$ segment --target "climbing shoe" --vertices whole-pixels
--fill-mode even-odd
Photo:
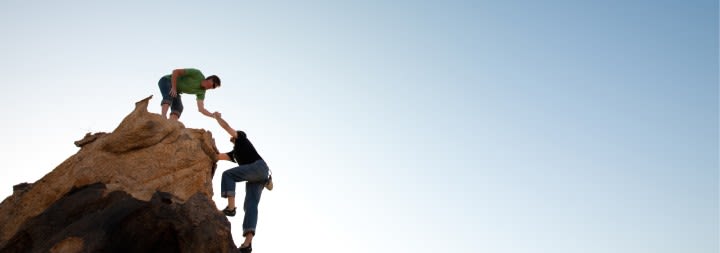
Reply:
[[[249,246],[243,248],[241,244],[241,246],[242,247],[238,248],[240,252],[241,253],[251,253],[252,251],[252,244],[247,245]]]
[[[221,211],[227,216],[235,216],[236,212],[236,210],[237,208],[230,209],[227,207]]]

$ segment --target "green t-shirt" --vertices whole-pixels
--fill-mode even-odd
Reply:
[[[176,86],[178,94],[182,93],[191,94],[195,94],[198,100],[204,100],[206,90],[202,88],[201,83],[205,78],[201,71],[196,69],[188,68],[184,70],[184,75],[178,76]],[[172,75],[167,75],[166,77],[172,78]]]

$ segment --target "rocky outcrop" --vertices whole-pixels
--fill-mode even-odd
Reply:
[[[236,248],[233,241],[228,220],[217,210],[212,198],[212,182],[217,150],[211,133],[205,130],[185,128],[180,122],[167,120],[161,116],[147,112],[149,97],[136,103],[135,108],[113,132],[89,134],[75,143],[80,150],[38,181],[31,184],[21,184],[14,187],[14,193],[3,201],[0,205],[0,252],[235,252]]]

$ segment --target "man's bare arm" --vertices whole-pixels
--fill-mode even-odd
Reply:
[[[230,157],[225,153],[221,153],[217,154],[217,159],[220,160],[224,160],[231,161]]]
[[[237,138],[237,134],[236,130],[229,126],[229,124],[223,119],[222,118],[220,113],[215,113],[215,118],[221,127],[227,131],[231,136]]]
[[[171,89],[170,94],[172,97],[176,97],[177,93],[177,79],[185,73],[184,69],[176,69],[174,70],[173,70],[171,78]]]
[[[210,117],[214,117],[214,114],[209,112],[208,110],[204,108],[204,100],[197,100],[197,107],[199,112],[206,116]]]

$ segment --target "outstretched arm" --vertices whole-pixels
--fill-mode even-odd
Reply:
[[[213,117],[214,119],[214,113],[210,113],[205,107],[204,109],[204,100],[197,100],[197,105],[198,111],[204,115],[209,117]]]
[[[215,119],[216,119],[220,126],[228,132],[232,137],[237,138],[237,134],[236,130],[229,126],[229,124],[222,118],[220,113],[218,112],[217,112],[213,114]]]

